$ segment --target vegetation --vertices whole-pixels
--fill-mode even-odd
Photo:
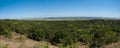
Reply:
[[[0,36],[3,36],[11,38],[10,37],[12,32],[14,32],[24,35],[29,38],[37,41],[46,41],[51,43],[51,44],[59,46],[59,44],[62,44],[63,47],[70,45],[72,45],[78,42],[82,42],[84,44],[89,46],[89,48],[100,48],[104,46],[105,45],[117,42],[118,40],[119,42],[120,34],[120,20],[88,20],[72,21],[34,21],[18,20],[0,20]],[[20,37],[19,39],[21,39]],[[37,48],[36,46],[35,48]],[[48,48],[47,46],[46,48]]]

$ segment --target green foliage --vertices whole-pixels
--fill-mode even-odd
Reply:
[[[92,41],[93,35],[89,33],[91,32],[86,31],[82,31],[77,33],[78,38],[77,39],[81,42],[85,44],[88,44]]]
[[[105,38],[106,44],[108,44],[113,43],[118,41],[119,38],[120,37],[116,35],[118,34],[112,31],[108,31],[106,32],[105,33]]]
[[[2,35],[9,38],[11,37],[11,32],[9,28],[4,26],[0,26],[0,35]]]
[[[59,47],[59,44],[62,44],[63,48],[67,46],[69,46],[75,44],[76,42],[80,42],[84,43],[84,44],[89,46],[91,48],[99,48],[105,45],[113,43],[119,41],[120,37],[120,20],[88,20],[72,21],[34,21],[18,20],[0,20],[0,36],[10,37],[12,32],[16,32],[20,34],[22,34],[34,40],[41,41],[47,41],[54,45],[58,45]],[[17,38],[20,40],[22,40],[22,38]],[[46,48],[48,48],[47,46]]]
[[[8,44],[4,45],[1,46],[0,44],[0,48],[8,48]]]
[[[107,44],[113,43],[118,41],[119,37],[118,35],[117,37],[117,33],[110,31],[106,31],[102,29],[95,29],[91,31],[91,35],[92,33],[94,37],[90,45],[91,48],[93,48],[97,47],[98,48],[103,46]]]
[[[49,48],[48,43],[47,45],[37,44],[32,48]]]
[[[22,36],[20,36],[15,39],[20,42],[24,42],[25,40],[26,39]]]
[[[35,40],[40,41],[45,39],[46,34],[41,28],[34,26],[36,27],[31,28],[29,33],[28,36],[29,37]]]
[[[57,32],[55,35],[55,37],[53,39],[54,42],[52,43],[57,43],[55,44],[61,43],[66,46],[66,45],[70,45],[74,43],[75,42],[75,38],[72,38],[72,33],[68,32]]]

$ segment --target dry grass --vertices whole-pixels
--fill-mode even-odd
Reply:
[[[120,48],[120,42],[116,42],[118,43],[113,43],[106,46],[104,47],[107,48]]]

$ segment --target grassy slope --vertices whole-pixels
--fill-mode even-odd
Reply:
[[[47,45],[48,43],[50,48],[55,48],[57,47],[49,44],[49,43],[44,42],[40,42],[29,39],[23,35],[18,34],[16,33],[12,33],[12,38],[9,38],[9,39],[5,37],[1,36],[0,37],[0,48],[37,48],[39,45],[39,47],[43,47]]]
[[[41,47],[46,48],[44,47],[53,48],[57,48],[61,46],[56,47],[58,46],[50,45],[52,44],[48,43],[43,41],[40,42],[32,40],[28,38],[23,35],[22,35],[16,33],[12,33],[12,38],[9,38],[9,39],[5,37],[1,36],[0,37],[0,48],[7,48],[5,47],[10,48],[40,48]],[[120,42],[116,43],[113,43],[106,46],[104,47],[107,48],[119,48],[120,46],[119,47],[120,43]],[[81,44],[82,43],[79,43],[75,46],[80,46],[77,48],[88,48],[86,46]]]

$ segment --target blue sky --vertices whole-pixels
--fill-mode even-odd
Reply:
[[[115,17],[120,18],[120,0],[0,0],[0,18],[3,19],[14,19],[27,18],[31,18],[46,17],[82,17],[80,16],[85,17]]]

